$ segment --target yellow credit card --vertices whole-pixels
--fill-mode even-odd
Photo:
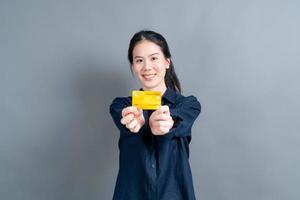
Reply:
[[[132,93],[132,106],[135,106],[140,109],[147,110],[154,110],[158,109],[161,105],[161,92],[159,91],[141,91],[133,90]]]

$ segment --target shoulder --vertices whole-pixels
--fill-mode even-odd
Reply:
[[[116,97],[113,99],[111,104],[119,103],[130,104],[131,102],[131,96],[127,96],[129,97]]]
[[[171,116],[175,118],[185,119],[185,121],[187,121],[191,122],[195,120],[200,113],[201,111],[201,105],[198,99],[193,95],[185,96],[179,93],[176,93],[176,97],[175,97],[173,106],[170,109]]]
[[[115,108],[123,108],[127,106],[131,105],[131,98],[130,96],[128,97],[117,97],[113,99],[110,105],[110,110],[114,109]]]
[[[175,104],[186,105],[191,105],[201,108],[201,106],[200,102],[197,97],[193,95],[185,96],[179,93],[176,93]]]

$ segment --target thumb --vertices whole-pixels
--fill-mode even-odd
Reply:
[[[167,105],[163,105],[162,107],[161,105],[161,112],[165,114],[169,114],[169,107]]]
[[[134,115],[134,116],[138,116],[140,114],[137,107],[133,106],[133,110],[132,111]]]
[[[142,109],[138,109],[139,117],[143,117],[143,110]]]
[[[139,120],[140,126],[143,126],[144,122],[145,124],[145,119],[143,114],[143,110],[141,109],[138,110],[139,114],[137,118],[138,122]]]

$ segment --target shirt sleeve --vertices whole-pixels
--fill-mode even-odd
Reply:
[[[194,122],[200,113],[201,111],[201,105],[195,96],[189,96],[187,97],[186,97],[176,105],[175,104],[174,108],[170,108],[170,114],[174,121],[174,124],[172,129],[164,136],[169,137],[188,137],[189,141],[191,138],[191,130],[194,123]]]
[[[127,127],[121,123],[122,114],[121,114],[123,109],[128,106],[129,106],[129,102],[126,101],[125,98],[116,97],[112,102],[110,106],[110,113],[115,124],[120,131],[122,137],[130,133],[129,129],[125,128]]]

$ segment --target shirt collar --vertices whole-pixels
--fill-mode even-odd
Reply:
[[[172,103],[175,103],[175,101],[177,94],[174,90],[168,87],[167,88],[163,95],[162,94],[162,99],[166,99],[168,101]],[[142,87],[141,89],[140,87],[140,91],[143,91]]]
[[[167,89],[163,95],[162,98],[167,100],[172,103],[175,103],[176,96],[177,96],[176,92],[172,89],[171,88],[167,88]]]

